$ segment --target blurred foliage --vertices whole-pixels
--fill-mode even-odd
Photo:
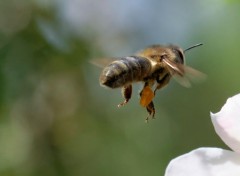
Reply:
[[[226,0],[227,3],[239,3],[240,1],[238,0]]]
[[[216,135],[210,120],[209,111],[217,112],[228,97],[239,92],[240,85],[239,78],[240,53],[238,48],[240,24],[239,17],[239,7],[220,1],[210,7],[207,1],[202,1],[197,4],[187,0],[179,4],[176,0],[173,4],[162,1],[139,2],[138,10],[136,4],[124,1],[121,6],[113,5],[109,8],[103,6],[111,2],[101,4],[97,1],[91,1],[89,15],[95,15],[89,19],[77,14],[83,11],[74,12],[74,4],[70,7],[70,11],[65,12],[66,2],[85,5],[83,0],[76,1],[2,0],[0,4],[0,111],[0,175],[4,176],[23,175],[47,175],[51,176],[58,175],[140,175],[163,175],[166,167],[170,160],[192,149],[203,146],[226,147]],[[118,55],[129,52],[147,43],[152,44],[157,41],[167,43],[172,42],[181,44],[184,48],[201,41],[205,45],[186,54],[188,65],[195,67],[208,75],[207,80],[201,84],[195,85],[190,89],[183,88],[174,81],[165,89],[158,92],[155,100],[156,112],[156,120],[150,120],[148,124],[143,123],[147,113],[138,103],[139,84],[135,85],[132,99],[128,105],[120,109],[115,108],[117,104],[122,101],[120,90],[111,90],[100,88],[98,81],[100,70],[89,64],[90,59],[110,54]],[[137,15],[133,18],[127,17],[128,25],[114,8],[123,7],[127,14],[132,10],[127,5],[139,13],[145,8],[149,10],[149,16],[143,14],[145,18]],[[181,14],[173,14],[166,17],[168,13],[158,11],[159,4],[174,8],[168,10],[173,12],[178,9]],[[155,16],[164,22],[159,31],[152,26],[147,25]],[[197,11],[203,13],[191,15],[185,12],[186,5]],[[118,24],[118,18],[120,25],[107,26],[109,20]],[[106,12],[103,20],[97,8],[102,8],[101,12]],[[173,39],[176,33],[184,35],[177,39]],[[87,5],[83,10],[86,14],[89,9]],[[176,21],[175,17],[179,20],[184,15],[183,21]],[[77,25],[73,21],[84,21]],[[69,14],[68,18],[62,15]],[[97,6],[92,7],[91,2]]]

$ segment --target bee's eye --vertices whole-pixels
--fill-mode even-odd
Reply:
[[[182,52],[178,49],[173,49],[173,51],[176,55],[175,62],[182,64],[184,64],[184,56]]]
[[[179,57],[181,65],[182,64],[184,63],[184,58],[183,53],[177,50]]]

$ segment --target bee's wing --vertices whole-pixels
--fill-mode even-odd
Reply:
[[[93,59],[89,61],[90,63],[100,68],[104,68],[105,67],[114,61],[118,60],[120,58],[100,58],[96,59]]]
[[[162,60],[169,68],[170,72],[172,75],[176,80],[178,82],[183,86],[186,87],[191,87],[191,82],[198,82],[204,80],[206,77],[207,76],[203,73],[193,68],[186,66],[182,64],[176,63],[166,58]]]
[[[175,74],[174,73],[173,77],[179,84],[187,88],[190,88],[191,87],[191,83],[189,79],[183,76],[182,76]]]

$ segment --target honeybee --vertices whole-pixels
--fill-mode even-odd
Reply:
[[[101,86],[105,86],[111,88],[122,88],[122,93],[124,101],[117,105],[120,107],[126,105],[129,101],[131,97],[132,93],[132,83],[137,82],[143,82],[144,86],[140,92],[140,105],[146,108],[149,115],[147,116],[146,121],[148,121],[149,117],[154,118],[155,110],[153,100],[156,94],[156,91],[162,88],[167,85],[172,77],[176,77],[183,86],[189,87],[190,83],[187,75],[194,77],[204,77],[204,74],[188,66],[184,65],[185,52],[191,49],[202,45],[201,43],[192,46],[184,50],[179,47],[175,45],[153,45],[146,48],[138,52],[134,55],[125,57],[113,58],[110,63],[103,70],[100,76],[99,81]],[[105,59],[105,61],[109,59]]]

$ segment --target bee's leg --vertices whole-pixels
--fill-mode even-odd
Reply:
[[[119,107],[123,106],[126,104],[127,104],[131,97],[132,93],[132,85],[130,84],[131,85],[127,85],[122,88],[122,94],[125,100],[121,103],[117,106]]]
[[[162,78],[160,80],[159,76],[156,80],[158,84],[154,91],[154,96],[156,92],[156,90],[157,90],[162,88],[168,84],[170,80],[171,76],[168,74],[167,74]]]
[[[146,122],[148,122],[149,117],[152,117],[154,120],[155,110],[154,105],[152,100],[150,103],[151,104],[148,104],[146,108],[149,114],[150,115],[146,118]]]
[[[150,87],[148,82],[147,81],[144,85],[144,86],[139,95],[140,95],[140,105],[144,106],[142,107],[147,107],[148,103],[149,105],[150,103],[154,97],[154,94]]]
[[[165,86],[167,85],[165,84],[158,84],[154,91],[154,96],[156,93],[156,91],[164,87]]]

